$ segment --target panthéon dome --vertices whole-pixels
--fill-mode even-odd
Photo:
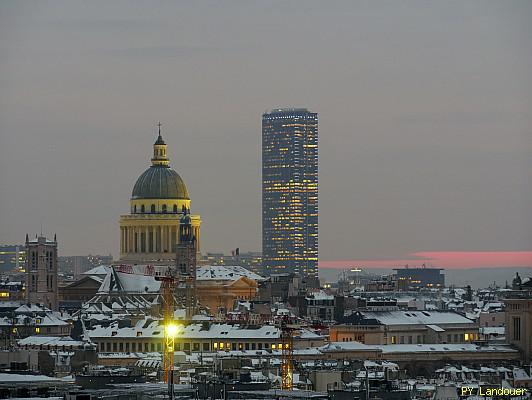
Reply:
[[[166,145],[159,131],[159,135],[154,145],[154,155],[152,159],[152,165],[140,175],[135,184],[132,193],[132,200],[141,199],[178,199],[189,200],[189,194],[186,186],[183,180],[178,173],[169,167],[169,160],[166,154]]]

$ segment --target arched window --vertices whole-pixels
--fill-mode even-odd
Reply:
[[[137,207],[138,206],[134,205],[134,211],[132,212],[137,213]]]
[[[141,205],[141,213],[145,213],[145,205],[143,205],[145,204]]]
[[[155,206],[153,203],[151,206],[151,213],[155,213]]]
[[[167,206],[168,205],[164,204],[162,206],[162,212],[165,213],[167,212]]]
[[[174,205],[173,208],[173,213],[177,213],[178,212],[178,208],[177,205]]]

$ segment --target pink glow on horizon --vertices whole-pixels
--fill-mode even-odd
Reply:
[[[423,265],[451,269],[489,268],[508,267],[532,267],[532,251],[438,251],[432,252],[420,252],[410,253],[407,258],[401,259],[361,260],[353,260],[319,261],[319,268],[330,268],[343,269],[356,267],[367,268],[394,268],[401,267],[407,264],[412,267]]]

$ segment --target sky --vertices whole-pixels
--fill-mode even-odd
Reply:
[[[306,107],[319,114],[320,261],[323,267],[337,267],[359,262],[377,266],[422,262],[441,267],[532,266],[532,2],[524,1],[213,1],[209,2],[65,1],[3,1],[0,5],[0,243],[22,243],[27,233],[57,234],[61,255],[119,254],[119,216],[130,211],[128,202],[135,180],[148,166],[159,120],[172,165],[187,183],[194,213],[201,214],[203,251],[261,250],[260,142],[261,113],[275,107]]]

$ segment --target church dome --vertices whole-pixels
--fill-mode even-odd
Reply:
[[[167,154],[167,146],[162,137],[160,129],[161,125],[159,122],[159,134],[157,139],[153,146],[152,166],[142,173],[135,183],[132,193],[131,200],[144,199],[171,199],[190,200],[187,188],[184,182],[177,172],[169,167],[169,160]]]
[[[153,165],[142,173],[135,183],[132,193],[132,199],[181,199],[190,200],[187,188],[184,182],[177,172],[167,166],[157,165]]]

